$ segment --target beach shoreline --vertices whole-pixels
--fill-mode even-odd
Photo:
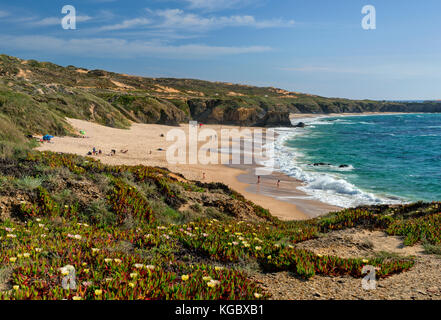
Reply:
[[[77,132],[83,130],[87,133],[88,139],[69,137],[56,137],[53,143],[45,143],[36,150],[70,153],[86,156],[94,147],[98,150],[103,149],[103,155],[93,157],[108,165],[142,165],[167,168],[173,172],[180,173],[190,180],[205,182],[221,182],[240,193],[250,200],[270,211],[272,215],[282,220],[302,220],[316,217],[334,211],[340,211],[342,207],[327,204],[299,189],[305,183],[284,173],[280,169],[275,169],[270,175],[262,176],[260,184],[257,183],[257,177],[254,171],[260,165],[231,165],[219,164],[215,165],[189,164],[170,164],[165,160],[165,151],[174,143],[165,141],[165,136],[168,131],[177,128],[171,126],[152,124],[145,124],[133,123],[129,129],[115,129],[84,120],[66,119]],[[355,116],[386,115],[404,114],[396,113],[364,112],[366,113],[320,114],[291,114],[290,118],[294,125],[304,119]],[[253,128],[223,125],[204,125],[204,128],[213,129],[219,137],[221,129],[256,129]],[[181,124],[179,128],[188,131],[189,124]],[[117,151],[116,156],[106,156],[112,149]],[[119,150],[128,150],[128,154],[123,154]],[[280,185],[276,186],[279,179]]]
[[[85,156],[95,147],[97,151],[102,150],[102,155],[93,157],[109,165],[142,165],[167,168],[173,172],[183,174],[187,179],[204,182],[221,182],[240,193],[250,200],[266,209],[269,209],[272,215],[282,220],[304,220],[341,209],[321,202],[310,197],[305,193],[297,189],[303,183],[287,175],[275,171],[271,175],[262,177],[261,183],[257,186],[257,177],[252,174],[257,165],[237,166],[219,164],[215,165],[189,164],[169,164],[165,158],[165,150],[173,144],[173,142],[167,142],[165,136],[168,130],[177,128],[163,125],[133,123],[130,129],[117,129],[82,120],[72,119],[67,119],[71,126],[78,131],[82,130],[86,131],[87,138],[69,137],[57,137],[53,139],[53,143],[44,143],[36,150],[76,154]],[[220,125],[206,125],[203,127],[215,130],[220,135],[220,129],[238,129],[240,127]],[[117,151],[116,156],[107,156],[112,149]],[[182,124],[180,128],[187,132],[188,124]],[[129,150],[126,154],[121,153],[122,150]],[[277,182],[280,178],[280,187],[277,187]]]

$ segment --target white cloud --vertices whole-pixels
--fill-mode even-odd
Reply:
[[[57,25],[61,24],[62,18],[54,17],[50,17],[39,20],[31,22],[30,24],[33,26],[38,26],[40,27]],[[88,21],[92,19],[92,17],[86,16],[77,16],[76,18],[76,22],[84,22]]]
[[[231,8],[243,6],[248,4],[252,1],[248,0],[185,0],[189,5],[191,9],[203,9],[212,11],[219,10],[229,9]]]
[[[2,18],[6,17],[10,15],[9,12],[4,11],[0,10],[0,18]]]
[[[205,31],[208,29],[212,29],[228,27],[243,27],[266,28],[274,28],[291,27],[295,24],[293,20],[286,21],[281,19],[265,20],[259,21],[254,17],[249,15],[235,16],[224,16],[218,17],[214,16],[210,17],[203,17],[199,15],[191,13],[186,13],[182,10],[178,9],[166,9],[168,10],[148,11],[164,20],[161,23],[155,27],[159,28],[180,29],[190,29],[194,30]]]
[[[280,68],[280,70],[286,71],[305,72],[309,72],[311,73],[316,72],[320,72],[341,73],[359,73],[360,71],[361,70],[331,67],[321,66],[304,66],[300,67],[294,67]]]
[[[148,19],[144,18],[137,18],[133,19],[125,20],[121,23],[112,25],[104,26],[99,29],[101,31],[111,31],[127,29],[143,26],[151,24],[152,21]]]
[[[351,65],[318,66],[310,66],[312,65],[297,67],[289,67],[279,68],[279,70],[290,72],[297,72],[315,74],[351,74],[360,76],[382,76],[385,78],[393,78],[402,79],[405,77],[420,77],[432,75],[439,75],[441,71],[433,66],[429,67],[422,65],[417,65],[414,63],[401,63],[397,64],[391,61],[386,64],[368,63],[361,64],[357,66]]]
[[[186,59],[212,57],[219,56],[245,54],[260,53],[270,51],[271,47],[261,46],[248,46],[242,47],[220,46],[210,46],[202,44],[173,45],[169,45],[158,42],[135,41],[113,38],[81,38],[68,40],[54,37],[44,36],[0,36],[0,42],[4,44],[2,48],[9,49],[48,53],[92,57],[118,57],[122,58],[151,57],[182,58]]]

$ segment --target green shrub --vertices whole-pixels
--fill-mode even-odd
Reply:
[[[18,179],[14,181],[17,188],[21,189],[22,190],[31,191],[36,189],[41,186],[42,182],[42,178],[38,177],[33,177],[27,176],[20,179]]]
[[[85,209],[84,213],[79,216],[83,219],[90,222],[95,224],[99,227],[103,227],[114,226],[117,224],[117,217],[114,213],[110,211],[106,201],[102,199],[91,202]]]
[[[435,245],[428,243],[424,243],[423,245],[424,249],[424,253],[429,254],[431,254],[439,256],[441,259],[441,245]]]

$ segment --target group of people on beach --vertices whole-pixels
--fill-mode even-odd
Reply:
[[[100,149],[101,150],[97,150],[94,146],[91,152],[90,150],[87,155],[91,155],[95,156],[102,155],[102,150]]]
[[[89,151],[87,155],[90,156],[101,156],[103,153],[101,149],[97,150],[96,147],[93,147],[92,151]],[[106,156],[115,156],[117,152],[116,149],[112,149],[111,152]],[[128,152],[128,150],[121,150],[119,151],[123,154],[127,154]]]

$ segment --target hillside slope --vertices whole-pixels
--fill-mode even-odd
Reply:
[[[41,134],[64,135],[73,133],[68,124],[64,121],[65,117],[89,120],[112,127],[127,128],[131,122],[175,125],[192,119],[208,123],[269,126],[289,125],[289,113],[334,113],[371,111],[388,112],[441,112],[441,104],[433,102],[421,104],[412,104],[327,98],[268,87],[261,87],[187,79],[153,78],[145,78],[114,73],[101,70],[88,70],[71,66],[63,67],[47,62],[40,62],[33,60],[25,60],[0,54],[0,140],[18,139],[19,132],[26,134]]]

